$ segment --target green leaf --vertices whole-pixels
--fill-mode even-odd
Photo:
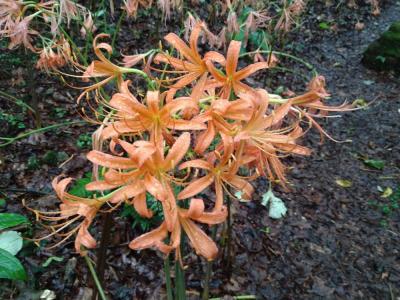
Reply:
[[[20,261],[7,251],[3,249],[0,249],[0,278],[18,280],[26,280],[26,273]]]
[[[385,162],[381,160],[367,159],[365,161],[364,159],[364,164],[368,166],[376,169],[381,170],[384,168],[385,164]]]
[[[87,172],[84,177],[80,179],[77,179],[71,188],[69,192],[71,194],[78,197],[86,198],[90,198],[95,193],[86,190],[85,186],[89,183],[92,182],[92,174],[91,172]]]
[[[16,255],[22,248],[23,244],[23,240],[20,233],[16,231],[7,231],[0,234],[0,249],[6,250],[7,251],[13,255]]]
[[[267,207],[269,202],[270,203],[269,210],[269,217],[273,218],[274,219],[279,219],[286,215],[287,209],[283,201],[279,198],[274,195],[271,188],[269,188],[268,192],[267,192],[263,195],[261,204]]]
[[[19,225],[29,223],[28,219],[24,216],[19,214],[9,213],[0,213],[0,230],[1,230]]]

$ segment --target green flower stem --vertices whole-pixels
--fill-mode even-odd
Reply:
[[[230,195],[225,195],[226,199],[228,214],[226,222],[227,224],[227,235],[226,256],[226,261],[225,270],[227,278],[230,279],[232,272],[232,224],[231,207],[232,203],[231,200]]]
[[[37,129],[26,132],[18,135],[14,137],[0,137],[0,140],[7,141],[5,142],[0,144],[0,148],[10,144],[16,141],[27,137],[33,134],[47,131],[56,128],[64,126],[78,124],[83,124],[87,122],[83,121],[73,121],[71,122],[67,122],[56,124],[42,128]]]
[[[275,51],[257,50],[256,51],[248,52],[242,54],[238,57],[244,57],[242,56],[250,55],[258,53],[275,54],[275,55],[287,57],[294,60],[299,62],[306,66],[306,67],[314,72],[315,70],[314,66],[302,59],[293,55],[283,52]]]
[[[22,100],[19,99],[15,97],[14,96],[2,91],[0,91],[0,96],[5,99],[13,102],[19,106],[27,109],[34,113],[35,113],[35,111],[32,107],[27,104]]]
[[[185,276],[184,271],[181,265],[181,261],[176,259],[175,264],[175,298],[173,299],[180,300],[186,300],[186,299]],[[184,232],[182,232],[181,237],[180,249],[181,253],[181,257],[183,257],[183,252],[186,239]]]
[[[176,261],[175,264],[175,299],[178,300],[186,300],[185,280],[185,276],[184,271],[181,266],[180,261]]]
[[[106,297],[103,289],[98,278],[95,270],[92,263],[87,255],[85,255],[84,258],[88,266],[94,281],[98,291],[101,299],[103,300],[107,300],[107,297]]]
[[[212,261],[207,261],[206,274],[204,285],[203,293],[202,296],[202,300],[208,300],[209,298],[209,283],[211,278],[212,270]],[[211,237],[214,241],[215,240],[217,231],[217,226],[213,226],[211,230]]]
[[[114,33],[112,38],[112,42],[111,45],[112,49],[114,49],[117,36],[120,30],[123,18],[126,16],[126,10],[123,10],[123,11],[120,16],[117,23],[116,29]]]
[[[170,269],[170,261],[169,254],[164,261],[164,270],[166,281],[167,300],[173,300],[173,295],[171,278]]]

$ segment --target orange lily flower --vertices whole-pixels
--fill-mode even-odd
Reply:
[[[148,192],[161,202],[163,206],[166,225],[169,231],[173,230],[177,217],[176,204],[176,200],[170,185],[171,182],[177,182],[179,181],[169,174],[184,157],[189,149],[190,143],[190,133],[184,133],[178,137],[168,152],[167,156],[164,158],[164,148],[160,148],[148,142],[138,141],[133,144],[120,140],[117,141],[129,157],[122,157],[111,155],[95,150],[88,153],[87,158],[94,163],[111,169],[105,173],[105,180],[93,182],[87,185],[87,190],[105,190],[117,187],[120,187],[113,195],[110,199],[110,203],[116,203],[133,198],[133,204],[138,206],[138,211],[145,216],[150,216],[150,213],[145,210],[145,193]]]
[[[84,92],[78,97],[78,102],[85,95],[90,91],[95,90],[113,80],[116,79],[119,87],[123,81],[122,75],[128,71],[124,68],[114,64],[109,60],[105,57],[102,51],[103,50],[111,54],[112,52],[112,48],[109,44],[105,43],[97,43],[98,39],[110,36],[107,34],[98,34],[93,41],[93,45],[94,51],[99,60],[94,61],[87,67],[82,76],[84,81],[89,81],[89,78],[107,77],[101,81],[90,86],[84,88]]]
[[[259,96],[258,107],[254,112],[250,120],[242,125],[242,127],[236,131],[233,138],[236,144],[238,142],[247,154],[257,158],[255,163],[259,166],[258,170],[261,174],[265,174],[263,169],[266,168],[271,178],[273,178],[273,174],[272,169],[281,182],[285,183],[284,169],[277,153],[290,153],[302,155],[309,155],[311,151],[307,148],[296,144],[296,139],[302,135],[302,131],[300,127],[295,125],[285,128],[274,129],[275,126],[281,123],[283,119],[289,112],[293,103],[289,101],[275,109],[268,117],[266,114],[268,106],[268,93],[264,90],[258,90],[254,92]],[[255,94],[249,94],[251,97]]]
[[[62,240],[48,248],[50,249],[56,247],[67,240],[77,232],[75,240],[75,250],[82,255],[85,255],[85,251],[82,248],[82,246],[89,249],[96,247],[96,241],[89,232],[88,230],[96,215],[100,209],[109,199],[111,195],[100,198],[91,199],[78,197],[68,193],[65,190],[73,178],[66,178],[59,180],[59,176],[52,181],[53,188],[62,203],[59,211],[51,212],[42,212],[29,208],[28,209],[34,212],[39,219],[46,221],[54,221],[52,222],[64,221],[63,223],[44,227],[49,227],[52,229],[52,233],[34,241],[38,241],[43,240],[55,235],[62,237]],[[71,227],[75,227],[66,233],[65,230]],[[73,225],[80,221],[80,223],[74,226]]]
[[[180,246],[181,230],[184,230],[197,254],[202,256],[209,260],[215,259],[218,253],[218,249],[213,240],[204,233],[194,222],[195,221],[210,225],[222,223],[227,217],[227,210],[225,206],[221,207],[219,211],[207,212],[204,211],[205,207],[202,199],[191,199],[189,209],[178,208],[178,219],[170,237],[170,243],[166,244],[164,240],[168,237],[168,230],[164,221],[158,228],[135,239],[129,244],[129,247],[134,250],[140,250],[153,247],[168,255],[175,248],[177,260],[181,260]]]
[[[323,100],[331,95],[325,90],[325,78],[319,75],[311,80],[308,86],[308,90],[305,94],[294,97],[287,99],[287,101],[290,101],[294,107],[295,106],[298,111],[307,118],[310,123],[310,125],[315,127],[320,132],[321,142],[326,135],[330,140],[337,141],[329,135],[315,120],[312,116],[322,117],[326,117],[329,112],[335,112],[350,111],[354,109],[353,107],[345,102],[338,106],[329,106],[323,103]]]
[[[163,135],[168,141],[174,140],[172,136],[167,130],[201,130],[207,127],[203,124],[198,122],[176,118],[177,113],[187,108],[196,108],[197,106],[190,98],[186,97],[178,98],[163,105],[165,94],[160,95],[159,91],[148,91],[146,98],[146,105],[142,104],[130,93],[119,93],[114,95],[109,104],[112,107],[118,110],[117,116],[120,120],[114,122],[103,131],[103,138],[115,137],[121,134],[127,134],[132,133],[136,134],[145,131],[150,131],[150,140],[160,147]]]
[[[178,74],[184,74],[173,80],[178,80],[171,86],[167,96],[167,101],[171,101],[177,90],[178,90],[197,80],[198,81],[193,88],[192,96],[196,99],[200,97],[203,91],[207,81],[208,70],[204,60],[207,59],[213,59],[221,64],[225,64],[225,59],[221,54],[211,51],[207,53],[205,59],[202,58],[202,57],[199,53],[197,45],[200,34],[204,25],[199,22],[194,27],[190,36],[189,46],[187,46],[183,40],[173,33],[169,33],[164,39],[179,52],[184,59],[179,59],[165,53],[158,54],[155,58],[155,62],[162,62],[171,65]]]
[[[229,135],[231,130],[233,130],[235,123],[228,123],[225,119],[236,121],[248,121],[251,116],[253,109],[253,103],[245,99],[239,99],[234,101],[230,101],[223,99],[216,100],[213,100],[207,110],[191,120],[198,122],[207,122],[207,129],[198,136],[194,150],[199,154],[203,154],[210,145],[219,131]]]
[[[237,70],[238,63],[241,46],[241,42],[232,40],[230,43],[227,52],[226,65],[225,70],[225,74],[222,74],[214,65],[212,61],[214,61],[213,58],[206,60],[206,63],[209,71],[215,79],[217,87],[222,87],[221,94],[221,98],[229,99],[232,90],[237,95],[242,92],[251,92],[252,88],[240,81],[248,77],[259,70],[271,67],[268,62],[260,62],[252,64],[238,71]]]
[[[248,162],[244,162],[241,157],[236,157],[236,161],[231,161],[230,158],[233,153],[233,144],[229,137],[222,134],[224,154],[217,161],[218,153],[209,156],[207,160],[201,159],[197,159],[185,162],[180,165],[178,169],[193,168],[206,170],[208,174],[200,178],[194,180],[178,194],[178,200],[186,199],[196,195],[214,183],[216,198],[214,210],[219,211],[223,205],[223,190],[226,190],[225,185],[229,185],[242,192],[244,199],[250,199],[254,189],[245,179],[237,174],[239,167]]]

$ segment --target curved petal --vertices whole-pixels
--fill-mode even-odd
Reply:
[[[206,61],[206,63],[208,70],[214,78],[216,80],[220,82],[221,82],[225,83],[227,79],[228,78],[217,69],[215,68],[214,64],[210,61]]]
[[[82,255],[84,255],[84,250],[83,252],[81,248],[82,244],[85,248],[91,249],[96,247],[96,241],[89,232],[88,229],[89,224],[90,226],[90,222],[86,219],[79,229],[78,233],[75,240],[75,247],[76,251]]]
[[[168,254],[173,248],[165,244],[164,241],[168,234],[165,223],[164,221],[159,227],[153,230],[148,233],[142,235],[130,242],[129,247],[134,250],[140,250],[148,248],[155,247],[159,249],[162,253]]]
[[[192,62],[195,62],[197,58],[196,55],[194,55],[192,50],[185,44],[185,42],[174,33],[169,33],[169,34],[164,37],[164,38],[171,46],[176,48],[182,56],[183,56],[188,60]]]
[[[208,170],[209,170],[213,167],[207,161],[200,159],[194,159],[196,160],[187,161],[183,163],[179,166],[179,170],[181,170],[187,168],[198,168]]]
[[[210,51],[205,54],[204,59],[205,61],[210,60],[219,63],[221,65],[225,66],[226,62],[225,57],[221,54],[215,51]]]
[[[202,132],[201,133],[197,138],[196,144],[194,150],[196,153],[200,154],[204,153],[209,146],[210,146],[213,141],[216,134],[215,128],[212,122],[208,122],[208,126],[206,130]]]
[[[188,97],[183,97],[185,98],[181,98],[173,100],[167,103],[162,109],[162,113],[165,114],[171,115],[175,114],[179,111],[189,108],[195,109],[198,108],[197,104],[192,98]]]
[[[258,62],[260,63],[256,63],[249,65],[246,67],[235,73],[235,75],[234,75],[236,80],[241,80],[250,76],[254,73],[262,69],[265,69],[270,67],[268,63],[269,62]]]
[[[197,122],[192,120],[177,119],[173,119],[168,122],[167,127],[168,128],[172,130],[203,130],[207,128],[205,124]]]
[[[195,196],[205,189],[210,185],[211,185],[214,180],[214,176],[211,174],[209,174],[205,176],[193,181],[183,190],[179,193],[177,199],[180,200]]]
[[[128,200],[135,197],[140,194],[145,192],[145,189],[142,182],[140,181],[136,181],[135,183],[131,184],[128,185],[120,189],[114,193],[110,200],[111,203],[119,203],[117,202]]]
[[[180,222],[190,241],[197,254],[203,256],[208,260],[212,260],[216,257],[218,253],[218,249],[216,245],[213,240],[209,237],[192,221],[188,219],[184,218],[180,218]]]
[[[91,161],[91,162],[105,167],[117,169],[129,169],[137,167],[137,165],[135,162],[128,158],[119,157],[104,153],[96,150],[91,150],[87,155],[87,159]]]
[[[192,50],[192,54],[196,59],[196,61],[201,63],[201,57],[198,52],[197,43],[202,30],[202,25],[199,21],[193,28],[191,33],[189,42],[191,50]]]
[[[112,184],[106,181],[95,181],[88,183],[85,187],[85,189],[88,191],[101,191],[113,189],[120,186],[119,184]]]
[[[250,200],[254,190],[253,186],[248,182],[246,180],[242,179],[235,175],[236,176],[230,176],[230,177],[226,179],[227,183],[233,186],[238,190],[242,192],[243,192],[243,198],[247,200]]]
[[[161,183],[161,182],[157,180],[154,176],[147,174],[144,179],[144,184],[147,191],[157,199],[161,201],[165,201],[167,197],[167,195],[165,189]]]
[[[104,129],[101,133],[101,138],[104,139],[108,139],[112,137],[118,137],[119,135],[128,134],[138,133],[141,132],[147,128],[146,123],[140,122],[141,121],[128,120],[124,120],[122,121],[116,121],[112,123]]]
[[[276,109],[272,111],[271,115],[270,115],[264,119],[263,124],[263,128],[268,128],[282,121],[282,120],[289,112],[292,105],[292,103],[291,101],[287,101]]]
[[[141,216],[146,218],[150,218],[153,216],[153,212],[149,209],[148,210],[146,199],[146,193],[144,192],[142,193],[141,193],[134,198],[133,203],[135,209]]]
[[[197,198],[193,198],[194,199],[191,199],[189,208],[187,211],[186,210],[185,217],[193,219],[199,218],[204,212],[205,207],[204,202],[202,199]]]
[[[227,52],[226,65],[226,71],[227,77],[232,76],[235,74],[237,67],[241,46],[241,42],[239,41],[232,40],[229,45]]]
[[[136,110],[137,105],[140,105],[138,101],[134,102],[129,96],[121,93],[116,93],[118,94],[114,94],[109,103],[112,107],[117,109],[119,111],[129,114],[134,115],[137,113]]]
[[[65,178],[60,180],[61,176],[58,176],[54,178],[52,182],[52,186],[56,193],[58,197],[62,200],[64,197],[64,195],[66,188],[68,185],[72,180],[72,178]]]
[[[176,165],[183,159],[187,152],[189,148],[190,144],[190,133],[186,132],[179,136],[179,137],[175,142],[169,151],[166,157],[165,162],[165,169],[168,170],[174,169]]]
[[[214,225],[215,224],[219,224],[225,221],[228,215],[228,212],[226,206],[223,206],[219,209],[215,209],[211,212],[205,212],[200,215],[197,217],[192,217],[190,218],[194,220],[204,224]]]

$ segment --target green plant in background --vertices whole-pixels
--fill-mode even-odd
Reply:
[[[90,172],[86,173],[85,173],[84,177],[76,180],[72,186],[70,192],[73,195],[78,197],[87,198],[91,197],[96,193],[89,191],[87,191],[85,187],[88,183],[92,182],[92,173]]]
[[[19,214],[7,213],[0,213],[0,278],[18,280],[26,280],[27,276],[24,268],[19,260],[15,257],[22,248],[23,246],[23,240],[21,234],[17,231],[11,229],[18,227],[29,224],[29,222],[27,218]]]
[[[150,218],[145,218],[140,215],[135,209],[132,205],[124,204],[123,211],[122,209],[121,216],[124,217],[129,218],[133,220],[132,224],[132,228],[140,227],[143,232],[147,232],[153,226],[159,223],[163,220],[163,212],[161,204],[154,198],[151,194],[147,193],[146,196],[147,207],[153,212],[153,217],[149,219]]]
[[[393,192],[392,188],[388,187],[385,190],[378,186],[378,190],[382,192],[380,199],[373,201],[369,201],[369,205],[370,205],[382,213],[383,217],[380,223],[384,227],[388,226],[388,220],[392,217],[394,213],[399,211],[400,205],[400,184],[394,192]]]
[[[26,127],[25,122],[24,124],[24,119],[23,115],[19,113],[15,113],[13,114],[7,113],[1,110],[0,111],[0,122],[2,122],[2,121],[8,124],[9,127],[13,129],[25,129]]]
[[[81,149],[89,149],[91,147],[92,143],[92,139],[91,134],[87,133],[79,135],[78,139],[76,143],[77,147]]]
[[[27,163],[27,169],[30,170],[35,170],[39,168],[40,164],[40,162],[36,154],[33,154],[29,156]]]

